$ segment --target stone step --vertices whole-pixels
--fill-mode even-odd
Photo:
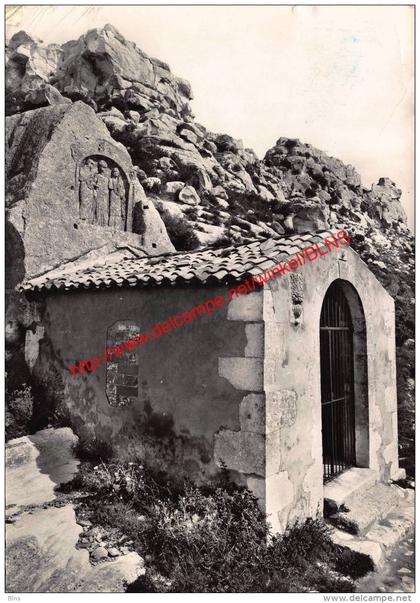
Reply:
[[[337,528],[333,528],[332,537],[333,541],[338,545],[345,546],[353,550],[367,555],[371,558],[376,569],[380,568],[383,563],[392,550],[398,543],[409,531],[414,529],[414,490],[404,490],[395,485],[387,486],[382,484],[385,488],[389,488],[395,496],[397,503],[386,516],[373,523],[365,535],[356,535]]]
[[[346,498],[344,503],[339,510],[328,518],[328,521],[336,527],[344,530],[351,534],[361,535],[365,535],[375,523],[377,523],[384,518],[401,505],[402,499],[406,498],[408,491],[395,485],[391,487],[389,484],[378,483],[365,490],[360,490],[356,492],[351,496]]]
[[[376,471],[366,468],[353,467],[340,475],[324,486],[324,500],[328,515],[337,512],[344,503],[347,507],[347,501],[359,492],[364,492],[372,486],[378,481],[378,476]]]

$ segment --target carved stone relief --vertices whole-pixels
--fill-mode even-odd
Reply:
[[[300,326],[303,322],[303,307],[304,285],[304,278],[302,274],[296,273],[292,273],[290,276],[291,307],[291,323],[295,326]]]
[[[129,184],[123,171],[112,159],[99,155],[93,155],[84,159],[80,165],[78,178],[79,182],[78,194],[80,219],[90,224],[106,227],[110,227],[117,230],[127,230],[127,212],[129,189]]]

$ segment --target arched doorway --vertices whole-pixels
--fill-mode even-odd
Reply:
[[[335,281],[329,286],[322,305],[320,321],[321,388],[322,422],[322,438],[324,477],[325,482],[352,466],[356,465],[356,420],[355,399],[354,348],[353,342],[354,330],[351,310],[343,287],[339,281]]]

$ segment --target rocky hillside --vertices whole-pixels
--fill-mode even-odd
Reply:
[[[299,140],[280,138],[261,160],[239,141],[226,134],[213,133],[195,121],[190,105],[192,91],[188,82],[172,74],[168,65],[147,55],[121,35],[113,26],[108,25],[101,29],[94,29],[79,38],[61,45],[46,45],[21,31],[11,38],[6,53],[6,102],[8,115],[51,104],[81,100],[92,106],[107,127],[112,137],[126,147],[138,169],[139,180],[164,219],[170,236],[177,249],[192,249],[199,246],[235,244],[276,234],[312,231],[344,223],[352,230],[352,244],[396,301],[397,319],[398,372],[403,452],[412,442],[414,354],[413,241],[400,200],[401,192],[393,182],[385,177],[366,189],[354,168]]]

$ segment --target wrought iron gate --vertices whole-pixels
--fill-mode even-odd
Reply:
[[[340,285],[333,283],[327,291],[321,311],[320,328],[321,368],[322,435],[324,474],[324,481],[327,481],[349,467],[355,465],[355,424],[353,358],[353,332],[350,309]]]

